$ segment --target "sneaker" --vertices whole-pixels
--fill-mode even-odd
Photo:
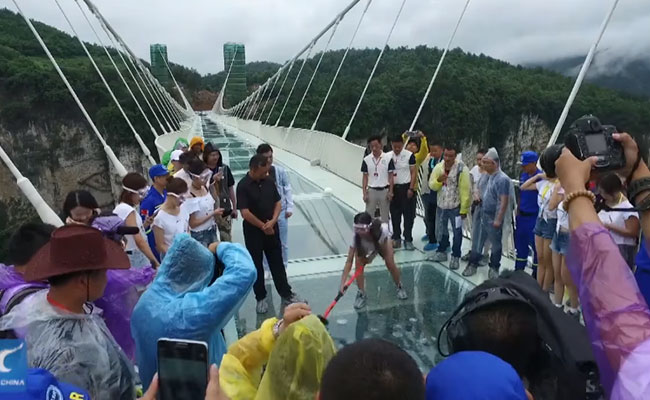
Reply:
[[[406,241],[404,243],[404,249],[408,251],[414,251],[415,249],[415,247],[412,242]]]
[[[408,296],[405,290],[400,286],[397,290],[397,298],[400,300],[404,300],[408,299]]]
[[[461,261],[467,262],[467,260],[468,262],[471,256],[471,251],[470,251],[461,257]]]
[[[438,244],[436,243],[429,243],[425,245],[423,249],[425,250],[423,251],[433,251],[437,249],[438,248]]]
[[[286,298],[282,298],[282,307],[285,307],[291,304],[296,303],[306,303],[306,301],[293,292],[290,297]]]
[[[580,311],[577,309],[573,309],[569,307],[566,312],[567,314],[568,315],[574,318],[578,321],[580,321]]]
[[[448,260],[448,256],[446,252],[441,252],[437,251],[432,255],[427,258],[431,261],[440,262],[444,262]]]
[[[489,262],[489,256],[487,255],[483,255],[480,260],[479,262],[479,266],[487,266]]]
[[[399,240],[393,240],[393,248],[396,249],[400,249],[401,247],[401,240],[397,239]]]
[[[458,257],[453,257],[453,255],[449,264],[449,269],[452,270],[458,270],[460,266],[460,258]]]
[[[499,275],[498,271],[492,268],[489,268],[488,275],[488,279],[494,279],[499,277]]]
[[[429,239],[428,235],[425,235],[420,239],[424,242],[428,242],[429,240]]]
[[[357,295],[354,304],[354,308],[356,309],[360,309],[366,306],[366,294],[358,290]]]
[[[266,314],[268,311],[268,304],[265,298],[261,300],[257,301],[256,312],[258,314]]]
[[[463,276],[467,277],[472,276],[476,274],[477,270],[476,266],[471,264],[468,264],[464,271],[462,273]]]

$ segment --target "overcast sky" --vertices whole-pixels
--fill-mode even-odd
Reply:
[[[269,61],[282,62],[292,56],[349,4],[349,0],[94,0],[107,19],[136,53],[147,60],[150,43],[167,43],[170,61],[195,68],[203,74],[217,72],[223,69],[222,43],[230,41],[245,43],[247,61]],[[584,55],[595,38],[602,20],[612,4],[611,0],[474,0],[470,5],[453,46],[517,63],[542,61],[565,56]],[[389,46],[414,46],[422,44],[441,47],[445,45],[464,5],[465,0],[408,0]],[[629,0],[620,2],[601,44],[601,49],[610,59],[646,57],[650,49],[650,0]],[[353,47],[382,47],[402,0],[373,0]],[[17,0],[28,16],[71,32],[53,0]],[[361,0],[342,22],[330,48],[346,48],[367,0]],[[73,0],[59,0],[84,40],[96,42]],[[9,0],[1,0],[0,5],[15,9]],[[321,50],[327,39],[327,34],[316,47]]]

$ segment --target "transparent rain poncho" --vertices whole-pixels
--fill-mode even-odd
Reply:
[[[23,332],[28,350],[28,363],[30,367],[46,369],[60,380],[87,390],[93,400],[133,400],[135,396],[135,374],[130,363],[108,330],[101,316],[101,310],[96,307],[86,314],[75,314],[64,312],[50,305],[46,298],[48,290],[42,290],[24,300],[7,315],[0,319],[0,330],[11,329]]]
[[[250,291],[257,275],[252,259],[246,249],[239,244],[221,243],[217,250],[217,255],[225,266],[224,274],[210,285],[215,269],[215,255],[187,234],[182,234],[177,236],[165,257],[152,284],[141,297],[134,310],[131,320],[131,332],[136,344],[136,359],[144,389],[148,387],[157,369],[157,340],[163,337],[204,341],[209,345],[209,362],[219,364],[226,351],[226,344],[221,331],[237,310]]]
[[[277,319],[266,320],[260,329],[249,334],[232,345],[222,361],[220,372],[220,384],[226,395],[232,400],[256,399],[261,400],[313,400],[319,389],[322,375],[330,359],[335,355],[336,349],[331,337],[322,323],[315,315],[311,315],[290,325],[276,341],[273,336],[272,328]],[[263,375],[261,370],[266,365]]]

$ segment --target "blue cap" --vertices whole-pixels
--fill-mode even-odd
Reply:
[[[27,387],[25,392],[11,393],[3,393],[2,400],[40,400],[44,399],[61,400],[67,400],[71,399],[78,400],[85,400],[90,399],[89,393],[85,390],[72,385],[59,382],[51,373],[44,369],[33,369],[28,370],[26,385]]]
[[[431,370],[426,379],[426,400],[471,400],[475,399],[492,400],[526,400],[527,396],[521,379],[512,366],[494,355],[485,352],[475,351],[458,352],[444,360]],[[468,384],[468,371],[471,371],[470,384]]]
[[[169,171],[162,164],[158,164],[153,166],[149,169],[149,175],[151,179],[154,179],[155,177],[164,176],[169,174]]]
[[[521,154],[521,158],[519,164],[521,165],[525,165],[533,163],[535,163],[538,161],[539,157],[537,153],[533,151],[526,151]]]

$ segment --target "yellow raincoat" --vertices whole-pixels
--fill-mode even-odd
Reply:
[[[315,315],[311,315],[290,325],[276,341],[272,332],[273,325],[278,321],[274,318],[266,320],[259,329],[247,335],[232,345],[222,360],[220,368],[220,384],[225,394],[232,400],[313,400],[320,386],[321,378],[325,368],[337,350],[325,327]],[[262,369],[265,364],[267,368],[262,376]]]

